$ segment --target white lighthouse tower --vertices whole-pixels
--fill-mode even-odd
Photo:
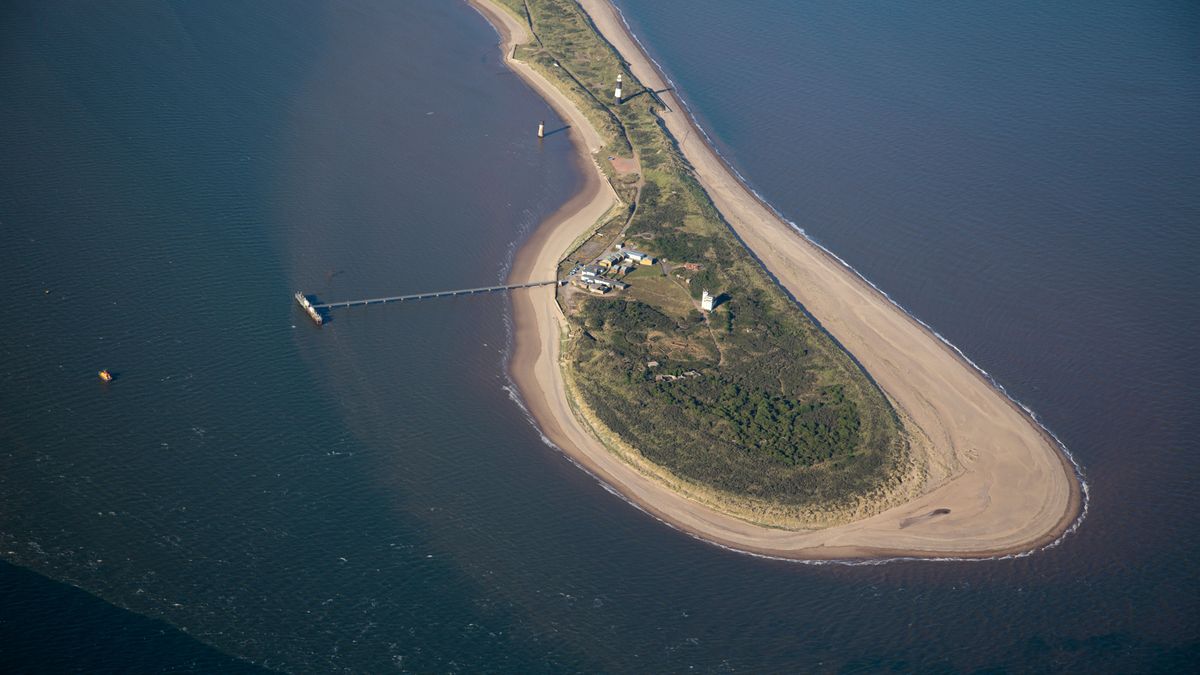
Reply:
[[[622,74],[618,74],[617,80],[614,93],[615,103],[619,105],[621,104],[623,99],[622,94]]]
[[[701,302],[701,309],[707,312],[711,312],[714,307],[714,298],[706,289],[702,291]]]

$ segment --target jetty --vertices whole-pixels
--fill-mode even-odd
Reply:
[[[336,308],[343,308],[400,302],[425,300],[439,298],[483,294],[552,285],[562,285],[567,282],[560,280],[549,280],[524,283],[429,292],[383,297],[361,299],[322,303],[311,303],[306,295],[301,292],[296,293],[297,301],[317,325],[322,325],[323,321],[322,311],[326,311]]]

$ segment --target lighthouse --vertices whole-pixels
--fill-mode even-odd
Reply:
[[[622,74],[618,74],[617,80],[615,88],[614,95],[615,103],[618,105],[622,103]]]
[[[544,121],[539,121],[537,132],[537,137],[540,139],[544,138]]]
[[[702,291],[701,302],[701,309],[707,312],[711,312],[714,307],[714,298],[706,289]]]

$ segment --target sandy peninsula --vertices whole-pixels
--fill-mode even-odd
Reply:
[[[561,336],[567,327],[550,286],[514,296],[515,352],[509,368],[524,400],[546,436],[571,457],[649,513],[686,532],[733,549],[794,559],[914,557],[987,557],[1031,551],[1056,540],[1076,521],[1081,508],[1081,487],[1074,467],[1046,431],[956,352],[837,259],[796,232],[749,192],[694,128],[682,105],[670,91],[660,94],[670,109],[662,117],[719,210],[769,271],[857,359],[891,400],[928,469],[920,498],[857,522],[824,529],[792,531],[758,526],[706,508],[662,486],[611,454],[576,418],[569,405],[559,361]],[[518,254],[511,277],[516,282],[551,276],[570,245],[610,209],[617,199],[591,156],[602,140],[582,114],[555,87],[526,65],[510,58],[512,46],[531,38],[525,25],[488,0],[470,0],[500,31],[506,63],[570,122],[569,138],[579,150],[586,186],[539,228]],[[635,76],[657,91],[668,87],[607,0],[579,0],[603,36],[618,50]]]

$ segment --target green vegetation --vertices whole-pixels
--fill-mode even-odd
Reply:
[[[572,254],[573,261],[589,261],[622,232],[629,243],[665,260],[662,265],[639,268],[627,277],[629,290],[599,298],[565,289],[560,299],[574,328],[563,350],[566,374],[582,416],[615,451],[692,496],[748,519],[778,525],[826,524],[898,490],[911,468],[902,427],[885,397],[852,360],[770,278],[729,230],[656,114],[663,104],[630,74],[616,52],[600,38],[581,9],[571,0],[500,0],[532,25],[538,40],[517,50],[518,56],[561,85],[608,140],[607,154],[635,157],[640,164],[641,190],[628,192],[637,209],[614,215]],[[698,299],[703,288],[720,295],[720,305],[707,316],[699,311]],[[624,74],[626,100],[618,106],[610,98],[617,72]],[[599,162],[616,182],[608,162]]]

